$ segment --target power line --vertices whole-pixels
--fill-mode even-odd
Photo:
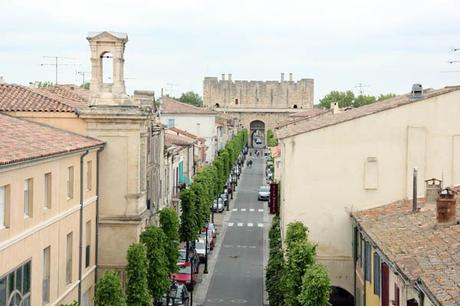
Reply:
[[[41,66],[55,66],[55,85],[59,84],[58,83],[58,67],[61,66],[65,66],[74,65],[76,64],[65,64],[59,63],[59,60],[62,59],[71,59],[73,60],[74,58],[67,57],[53,56],[43,56],[43,58],[52,58],[56,61],[53,63],[42,63]]]

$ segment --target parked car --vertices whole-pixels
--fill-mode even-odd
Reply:
[[[189,303],[189,294],[187,289],[186,286],[178,283],[174,283],[171,287],[168,293],[164,295],[161,299],[157,304],[157,306],[187,306]]]
[[[215,238],[213,236],[212,230],[208,229],[208,245],[210,250],[213,250],[215,245]],[[200,238],[201,240],[206,241],[206,234],[204,230],[202,233],[201,231]]]
[[[213,238],[216,238],[217,236],[217,230],[216,226],[212,223],[208,223],[208,230],[211,230],[213,235]]]
[[[259,189],[258,196],[258,200],[265,201],[267,201],[269,199],[270,193],[270,187],[268,186],[261,186]]]
[[[214,199],[213,207],[212,208],[214,212],[218,212],[220,213],[224,211],[224,203],[222,198],[218,197],[215,201]]]
[[[220,198],[222,198],[224,206],[225,207],[227,207],[228,203],[228,194],[226,189],[225,192],[220,195]]]
[[[199,240],[195,242],[195,248],[199,257],[200,262],[204,262],[205,260],[206,251],[205,248],[205,241],[201,240]],[[208,246],[208,254],[209,252],[209,244]]]
[[[189,251],[189,261],[194,263],[193,264],[193,265],[195,272],[199,272],[199,268],[200,260],[196,251],[194,248],[190,248]],[[186,250],[187,249],[183,248],[179,250],[179,257],[177,262],[178,264],[185,263],[186,261]]]
[[[187,289],[192,289],[196,283],[197,278],[196,274],[199,273],[195,271],[195,267],[193,267],[194,269],[193,273],[191,273],[191,269],[192,267],[190,262],[185,262],[183,263],[178,263],[177,265],[179,269],[179,271],[173,274],[172,278],[176,280],[176,282],[180,283],[181,284],[186,285]]]

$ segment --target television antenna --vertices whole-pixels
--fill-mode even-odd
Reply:
[[[50,58],[55,60],[55,62],[53,63],[42,63],[41,66],[54,66],[55,68],[55,85],[58,85],[58,67],[61,66],[67,66],[76,65],[74,64],[67,64],[61,63],[58,61],[62,59],[69,60],[74,60],[74,58],[57,56],[43,56],[43,58]]]

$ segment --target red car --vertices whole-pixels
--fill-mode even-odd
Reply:
[[[183,262],[181,263],[177,263],[178,268],[179,266],[179,271],[173,274],[172,278],[174,279],[175,277],[176,282],[186,285],[188,289],[191,289],[196,283],[196,274],[198,273],[191,273],[191,263],[189,262]]]

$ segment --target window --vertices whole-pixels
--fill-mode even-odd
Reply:
[[[30,178],[24,181],[24,215],[27,217],[32,217],[33,215],[33,180],[34,179]]]
[[[66,284],[68,284],[72,283],[72,269],[73,249],[73,234],[72,232],[67,235],[66,250]]]
[[[201,133],[200,128],[200,123],[197,123],[196,126],[196,135],[200,135],[201,134],[200,131]]]
[[[50,289],[50,247],[48,247],[44,249],[43,254],[43,269],[42,290],[42,301],[43,305],[47,304],[49,303]]]
[[[374,272],[373,276],[374,290],[374,294],[380,296],[380,257],[378,253],[374,252],[373,257],[374,255],[373,266],[373,272]]]
[[[361,258],[360,265],[363,269],[365,266],[365,241],[361,233]]]
[[[365,164],[364,186],[365,189],[378,189],[378,162],[376,157],[368,157]]]
[[[235,99],[235,103],[237,106],[239,102],[238,99]]]
[[[88,191],[92,190],[92,161],[87,161],[87,189]]]
[[[361,268],[361,260],[362,256],[361,249],[362,251],[361,242],[361,235],[358,231],[357,234],[357,236],[356,241],[357,239],[356,246],[356,253],[357,251],[356,257],[357,263]]]
[[[170,128],[176,127],[175,126],[175,119],[173,118],[169,119],[168,118],[168,123],[167,127]]]
[[[365,244],[365,271],[364,269],[365,275],[365,280],[367,281],[371,281],[371,247],[370,243],[366,241]]]
[[[44,207],[49,209],[51,208],[52,196],[52,178],[51,173],[46,173],[44,177]]]
[[[400,290],[397,284],[395,282],[394,287],[394,305],[396,306],[400,306]]]
[[[0,229],[5,228],[9,226],[9,185],[5,185],[7,186],[0,186]]]
[[[2,306],[6,305],[9,300],[11,302],[7,305],[18,305],[22,300],[22,306],[30,306],[30,283],[31,265],[30,261],[29,261],[12,271],[0,278],[0,305]]]
[[[74,180],[74,167],[72,166],[70,167],[68,167],[68,171],[67,188],[67,197],[68,199],[72,199],[73,198]]]
[[[86,238],[85,257],[85,266],[87,269],[90,265],[90,254],[91,248],[90,250],[91,242],[91,220],[86,223]]]

